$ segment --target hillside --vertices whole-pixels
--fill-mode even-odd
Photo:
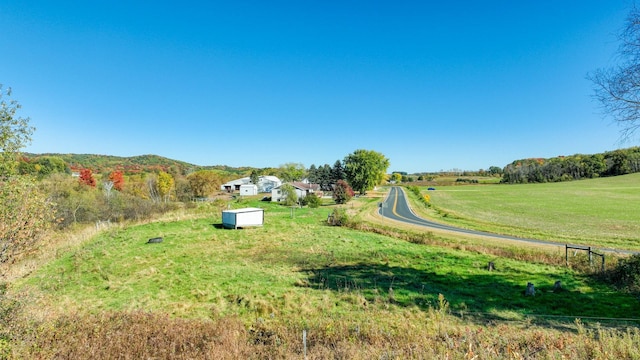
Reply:
[[[30,160],[34,160],[38,158],[48,156],[61,158],[70,169],[77,169],[88,168],[98,173],[110,172],[116,170],[120,170],[130,174],[143,172],[160,171],[171,171],[175,173],[185,174],[193,171],[202,170],[218,170],[233,174],[243,174],[250,172],[251,168],[245,167],[236,168],[223,165],[207,166],[201,166],[178,160],[171,159],[156,155],[143,155],[128,157],[124,157],[108,155],[88,154],[71,154],[49,153],[36,154],[30,153],[24,153],[23,156]]]

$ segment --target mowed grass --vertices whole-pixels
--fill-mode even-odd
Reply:
[[[385,236],[324,225],[331,207],[295,209],[255,201],[241,205],[265,208],[265,223],[263,227],[233,230],[220,228],[220,210],[212,207],[208,215],[200,219],[145,224],[104,232],[82,246],[63,253],[56,259],[16,285],[39,296],[38,306],[46,306],[61,313],[76,311],[92,313],[139,310],[166,313],[182,318],[215,319],[228,316],[237,316],[249,322],[258,318],[277,319],[300,326],[330,319],[361,321],[379,320],[389,324],[406,319],[408,315],[444,307],[439,295],[443,295],[451,312],[482,321],[489,319],[520,320],[529,317],[542,323],[549,320],[571,322],[576,318],[628,318],[640,312],[637,300],[563,267],[524,262],[466,251],[415,244]],[[524,297],[523,292],[528,282],[534,283],[537,289],[536,297]],[[146,244],[148,238],[163,236],[163,243]],[[553,293],[552,286],[559,279],[564,290]],[[496,271],[485,270],[489,260],[495,263]],[[412,321],[421,318],[411,315]]]
[[[558,183],[539,184],[439,186],[436,191],[427,191],[426,187],[422,189],[424,194],[429,194],[432,203],[438,213],[432,215],[445,222],[471,228],[525,237],[529,237],[569,243],[623,249],[640,250],[640,173],[622,176]]]

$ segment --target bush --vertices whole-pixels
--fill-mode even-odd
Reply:
[[[341,208],[335,208],[329,216],[328,219],[328,224],[334,226],[344,226],[348,225],[349,221],[348,217],[346,213],[346,210]]]
[[[316,195],[312,193],[303,198],[302,201],[302,205],[306,205],[310,207],[311,208],[317,208],[321,205],[322,199]]]
[[[634,293],[640,293],[640,254],[635,254],[628,258],[620,260],[614,268],[606,272],[605,275],[606,280],[618,288]]]
[[[415,186],[407,186],[406,188],[412,193],[416,195],[421,202],[428,207],[432,206],[431,205],[430,201],[430,197],[429,195],[425,195],[423,196],[421,192],[419,187]]]
[[[0,263],[14,260],[36,248],[37,243],[44,238],[46,230],[54,219],[53,205],[46,196],[44,192],[40,190],[32,178],[25,176],[17,176],[6,180],[0,180]]]

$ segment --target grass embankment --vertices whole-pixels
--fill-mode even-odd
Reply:
[[[426,187],[422,188],[424,194],[429,194],[434,210],[422,214],[450,224],[480,230],[532,238],[545,239],[565,243],[640,251],[640,173],[622,176],[569,182],[540,184],[439,186],[436,191],[427,191]]]
[[[618,333],[573,327],[577,334],[555,330],[571,326],[575,318],[610,323],[608,318],[628,318],[640,312],[637,300],[563,267],[548,264],[525,262],[483,253],[417,244],[381,235],[323,225],[331,208],[291,210],[274,204],[257,202],[241,205],[265,207],[264,227],[229,231],[221,228],[219,208],[202,218],[146,224],[103,232],[82,246],[64,253],[16,285],[36,298],[32,313],[48,313],[51,319],[30,332],[38,335],[13,345],[16,351],[35,356],[87,354],[82,349],[92,348],[96,356],[109,357],[131,346],[131,357],[227,357],[300,357],[303,351],[301,340],[303,330],[308,330],[310,358],[342,357],[353,358],[381,357],[398,358],[445,356],[462,357],[574,356],[589,358],[604,357],[606,351],[629,357],[640,337],[636,331]],[[536,284],[536,297],[522,296],[527,282]],[[162,244],[145,244],[148,238],[163,236]],[[553,293],[551,286],[560,279],[564,289]],[[496,271],[486,271],[488,261],[494,262]],[[370,207],[373,200],[362,199]]]

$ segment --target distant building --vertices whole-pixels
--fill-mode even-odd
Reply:
[[[258,186],[254,184],[242,184],[244,185],[240,185],[240,189],[239,189],[241,197],[242,196],[248,196],[257,195],[258,193]]]
[[[266,193],[271,192],[272,189],[282,184],[281,180],[275,176],[259,176],[258,184],[256,184],[258,193]],[[221,190],[229,192],[240,191],[242,185],[248,185],[252,183],[250,177],[245,177],[240,179],[234,180],[221,185]]]
[[[299,199],[303,198],[312,193],[316,194],[318,197],[322,197],[322,193],[318,184],[313,184],[301,182],[292,182],[286,184],[292,185],[296,192],[298,200]],[[273,188],[271,192],[272,196],[272,202],[278,202],[282,201],[285,197],[281,190],[282,184],[280,186]]]

